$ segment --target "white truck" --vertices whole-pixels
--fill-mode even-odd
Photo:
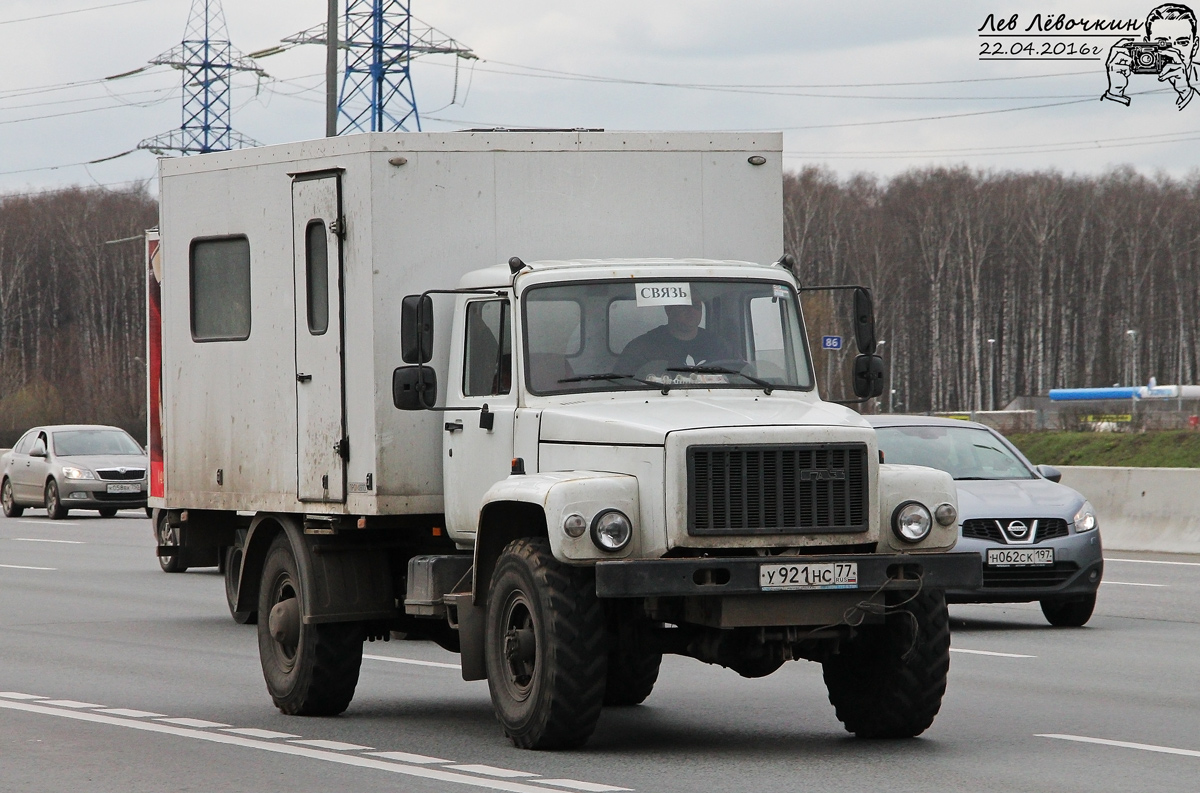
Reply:
[[[851,409],[819,399],[806,340],[794,263],[784,256],[780,134],[491,131],[362,135],[162,161],[160,234],[150,276],[152,498],[162,559],[225,557],[230,609],[243,621],[255,618],[263,673],[274,704],[288,714],[338,714],[352,702],[365,640],[421,636],[460,653],[464,679],[486,679],[502,729],[519,748],[579,747],[593,731],[603,706],[636,705],[651,694],[663,653],[683,654],[757,678],[799,658],[820,662],[838,718],[858,736],[913,736],[928,728],[940,706],[949,664],[949,625],[942,589],[978,582],[978,556],[950,552],[957,537],[955,488],[948,475],[930,469],[882,464],[873,431]],[[869,296],[856,292],[856,390],[866,399],[880,390]]]

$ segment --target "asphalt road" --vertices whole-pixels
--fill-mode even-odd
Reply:
[[[921,738],[903,741],[860,741],[843,732],[827,700],[818,665],[798,661],[759,681],[689,659],[667,658],[655,694],[641,707],[606,710],[591,743],[581,751],[554,753],[517,751],[504,738],[492,715],[486,683],[461,681],[454,656],[424,642],[368,643],[356,700],[341,718],[285,718],[272,707],[259,670],[254,627],[234,624],[225,608],[222,579],[213,569],[166,575],[157,567],[148,519],[132,511],[106,521],[86,512],[58,523],[31,509],[24,518],[0,520],[0,791],[472,791],[850,791],[1189,791],[1200,789],[1200,617],[1200,557],[1110,553],[1096,615],[1084,629],[1051,629],[1035,605],[955,606],[951,676],[941,715]]]

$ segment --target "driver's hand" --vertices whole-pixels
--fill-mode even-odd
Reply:
[[[1160,52],[1167,61],[1158,77],[1159,82],[1169,82],[1178,95],[1180,106],[1190,100],[1192,89],[1190,71],[1182,54],[1178,49],[1173,47]]]
[[[1132,60],[1127,45],[1134,39],[1130,38],[1124,38],[1117,41],[1110,49],[1106,64],[1109,87],[1108,91],[1115,96],[1124,96],[1131,71]]]

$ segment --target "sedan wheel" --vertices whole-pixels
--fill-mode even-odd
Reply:
[[[44,504],[49,518],[53,520],[58,520],[65,519],[68,515],[69,509],[63,505],[60,496],[59,489],[57,483],[54,479],[50,479],[46,483]]]
[[[2,503],[3,513],[6,517],[14,518],[19,517],[23,514],[23,507],[16,504],[11,481],[6,477],[0,487],[0,503]]]

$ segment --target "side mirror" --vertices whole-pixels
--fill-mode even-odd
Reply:
[[[437,392],[436,371],[430,367],[416,365],[396,368],[393,374],[392,388],[394,407],[403,410],[424,410],[432,408],[436,404]]]
[[[860,353],[864,355],[874,355],[877,344],[875,332],[875,323],[872,298],[870,292],[863,288],[859,287],[854,289],[854,328],[857,347]]]
[[[883,392],[883,361],[881,356],[875,355],[861,354],[854,359],[853,376],[853,388],[855,395],[861,399],[867,399],[880,396]]]
[[[41,458],[48,458],[48,453],[47,448],[44,442],[40,439],[35,442],[35,443],[29,454],[30,457]]]
[[[1052,482],[1059,483],[1062,477],[1062,473],[1053,466],[1043,464],[1036,466],[1036,471],[1044,478]]]
[[[423,364],[431,360],[433,353],[433,335],[434,331],[433,304],[432,298],[427,295],[410,295],[403,298],[401,309],[401,344],[403,362],[411,364]]]

